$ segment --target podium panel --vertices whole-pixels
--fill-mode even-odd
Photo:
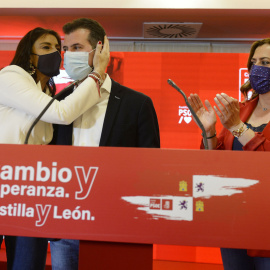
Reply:
[[[268,173],[270,153],[262,152],[252,152],[189,150],[85,147],[16,145],[1,145],[0,170],[0,233],[6,235],[37,236],[41,237],[62,238],[123,243],[180,245],[241,248],[270,250],[270,236],[268,232],[270,224],[270,218],[268,213],[270,183]]]
[[[88,241],[80,241],[79,265],[79,269],[82,270],[96,269],[97,270],[118,269],[129,270],[151,270],[153,267],[153,245],[149,244],[138,244],[122,243],[110,242]]]

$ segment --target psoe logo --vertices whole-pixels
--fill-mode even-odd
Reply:
[[[244,98],[243,94],[241,93],[240,88],[243,84],[247,83],[247,82],[249,79],[249,73],[247,68],[240,68],[239,71],[239,101],[241,102]],[[252,92],[248,92],[248,98],[251,98]]]
[[[171,199],[157,199],[151,198],[150,201],[149,205],[149,209],[156,210],[172,210],[173,208],[173,200]]]
[[[173,210],[173,200],[171,199],[162,199],[162,210]]]
[[[187,124],[189,124],[191,121],[192,120],[191,113],[187,106],[179,106],[178,114],[180,118],[179,119],[178,124],[184,123],[183,122],[183,121]]]
[[[154,209],[158,210],[161,209],[161,200],[159,199],[155,199],[151,198],[150,201],[149,205],[149,209]]]

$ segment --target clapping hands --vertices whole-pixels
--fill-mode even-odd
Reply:
[[[234,127],[238,126],[241,122],[239,114],[239,104],[238,100],[231,97],[224,93],[220,93],[222,94],[217,94],[214,100],[216,104],[213,108],[209,101],[205,99],[205,107],[200,98],[197,94],[191,94],[188,99],[189,102],[192,107],[201,121],[205,129],[207,134],[213,134],[215,131],[215,127],[217,119],[216,118],[216,114],[217,114],[224,128],[225,128],[231,131],[235,129]]]
[[[224,93],[220,93],[222,94],[217,94],[214,100],[217,105],[218,106],[214,106],[214,109],[220,120],[224,128],[225,128],[231,131],[235,129],[241,123],[240,116],[240,111],[239,104],[238,100],[232,97],[230,97],[226,94]]]

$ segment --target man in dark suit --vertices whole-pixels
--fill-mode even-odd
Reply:
[[[151,99],[145,95],[123,86],[112,80],[107,73],[104,78],[97,73],[92,69],[94,52],[97,42],[103,42],[105,34],[103,27],[96,21],[89,19],[81,18],[66,24],[63,28],[65,34],[64,47],[65,52],[64,59],[64,65],[67,72],[70,77],[76,80],[80,80],[87,76],[95,80],[100,87],[100,101],[82,115],[69,126],[60,126],[56,127],[54,139],[54,143],[64,145],[89,146],[140,147],[149,147],[156,148],[160,147],[159,127],[155,110]],[[73,270],[78,269],[78,259],[79,241],[63,239],[51,243],[52,266],[54,270]]]

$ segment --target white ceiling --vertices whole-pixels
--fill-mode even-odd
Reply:
[[[0,24],[2,16],[14,16],[22,21],[29,16],[33,16],[38,17],[41,22],[45,20],[47,25],[49,20],[46,21],[46,17],[54,18],[54,23],[63,24],[72,19],[80,17],[89,17],[98,20],[105,28],[109,37],[116,40],[145,40],[143,36],[143,22],[198,22],[203,24],[195,40],[202,41],[249,42],[267,37],[270,37],[270,9],[133,9],[105,9],[95,9],[91,8],[79,9],[73,9],[67,8],[57,9],[48,8],[28,9],[0,8]],[[2,27],[9,27],[2,24]]]

